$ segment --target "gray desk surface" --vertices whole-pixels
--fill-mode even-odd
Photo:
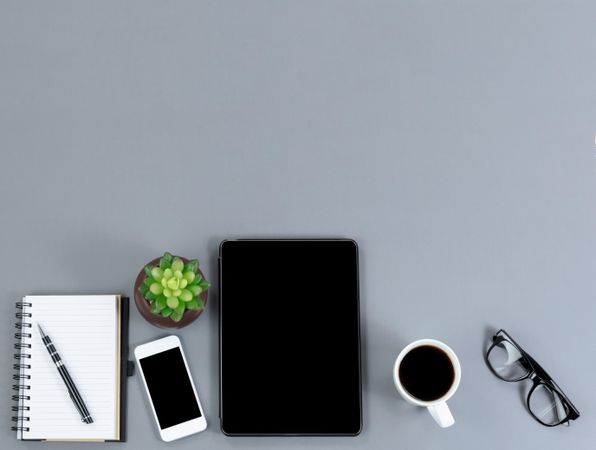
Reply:
[[[0,398],[5,399],[0,425],[3,449],[35,448],[39,443],[19,444],[8,430],[14,302],[25,293],[131,293],[135,275],[144,262],[166,250],[201,258],[209,277],[215,282],[217,245],[223,237],[342,236],[357,239],[361,249],[364,391],[364,431],[356,438],[227,438],[218,429],[217,296],[213,289],[207,312],[192,326],[181,332],[209,422],[207,432],[169,445],[172,449],[355,448],[452,449],[593,448],[596,441],[596,388],[594,383],[596,330],[596,164],[594,145],[596,126],[596,7],[593,1],[262,1],[56,1],[0,3],[1,298]],[[553,374],[584,415],[569,428],[547,429],[536,424],[525,411],[517,387],[496,380],[485,367],[481,356],[490,329],[505,327]],[[462,384],[451,404],[457,423],[449,430],[438,429],[427,414],[400,401],[392,385],[391,366],[404,343],[423,336],[444,339],[458,352],[463,366]],[[128,443],[113,448],[161,448],[137,377],[130,381]],[[165,333],[146,324],[133,308],[131,324],[132,346]],[[100,447],[74,444],[70,448]]]

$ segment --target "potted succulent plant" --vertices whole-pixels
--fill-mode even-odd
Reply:
[[[135,284],[135,302],[139,311],[144,318],[154,325],[164,328],[181,328],[192,322],[201,314],[205,307],[208,289],[210,285],[199,268],[199,263],[197,259],[190,260],[166,252],[161,258],[157,258],[148,263],[138,275]]]

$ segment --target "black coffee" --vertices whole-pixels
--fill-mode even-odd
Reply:
[[[437,347],[429,345],[423,345],[410,350],[402,360],[399,369],[399,378],[402,385],[411,396],[423,401],[434,401],[444,396],[449,390],[454,382],[455,374],[453,365],[449,357],[444,351]]]

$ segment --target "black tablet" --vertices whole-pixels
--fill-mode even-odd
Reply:
[[[359,308],[358,251],[355,241],[344,239],[332,240],[226,240],[220,246],[219,314],[220,340],[220,410],[221,430],[228,435],[358,435],[362,422]]]

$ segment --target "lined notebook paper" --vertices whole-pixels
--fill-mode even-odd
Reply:
[[[117,440],[119,436],[119,330],[119,297],[112,295],[99,296],[26,296],[23,302],[27,306],[22,310],[32,315],[22,318],[33,326],[22,329],[32,336],[23,338],[22,343],[31,343],[31,348],[22,349],[32,356],[22,361],[30,365],[29,369],[22,368],[20,373],[31,376],[22,382],[30,387],[24,392],[30,399],[21,401],[28,409],[23,414],[30,418],[23,426],[19,437],[23,439],[68,440]],[[80,393],[94,421],[91,425],[83,423],[50,356],[43,343],[37,328],[38,322],[52,340]]]

